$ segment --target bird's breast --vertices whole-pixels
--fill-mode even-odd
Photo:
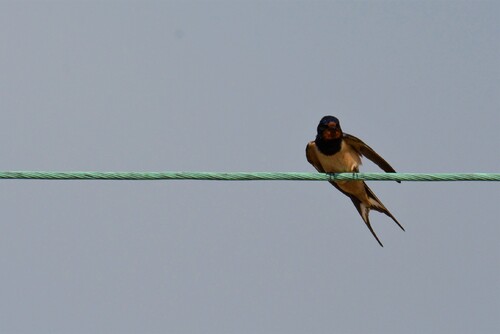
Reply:
[[[332,155],[326,155],[322,153],[318,150],[318,158],[325,172],[337,173],[348,172],[353,172],[358,171],[361,161],[360,155],[349,145],[344,142],[342,142],[340,151]]]

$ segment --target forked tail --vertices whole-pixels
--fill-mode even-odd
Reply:
[[[368,196],[369,200],[369,206],[362,202],[357,198],[351,195],[346,193],[351,199],[354,205],[368,228],[379,244],[383,247],[383,245],[377,236],[372,227],[369,220],[369,213],[371,209],[381,212],[385,214],[391,218],[404,232],[405,230],[401,224],[397,220],[383,204],[366,184],[364,184],[366,192]]]

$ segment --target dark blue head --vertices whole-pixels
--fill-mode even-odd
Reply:
[[[343,135],[339,120],[333,116],[324,116],[319,123],[317,129],[317,135],[315,141],[318,148],[323,154],[330,155],[337,153],[340,150],[342,142],[342,137]]]
[[[320,121],[317,128],[317,138],[325,140],[332,140],[340,138],[342,135],[342,131],[339,120],[333,116],[324,116]]]

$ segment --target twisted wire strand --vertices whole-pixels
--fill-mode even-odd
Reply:
[[[113,172],[79,171],[58,172],[52,171],[0,171],[0,179],[29,179],[52,180],[201,180],[224,181],[269,181],[273,180],[290,181],[333,181],[356,180],[379,181],[500,181],[500,173],[334,173],[336,174],[322,173],[286,172],[189,172],[181,171],[151,172]]]

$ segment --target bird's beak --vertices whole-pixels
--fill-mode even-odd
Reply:
[[[342,133],[339,127],[338,128],[334,122],[333,124],[329,124],[329,126],[328,128],[324,130],[322,135],[325,140],[331,140],[340,138]]]

